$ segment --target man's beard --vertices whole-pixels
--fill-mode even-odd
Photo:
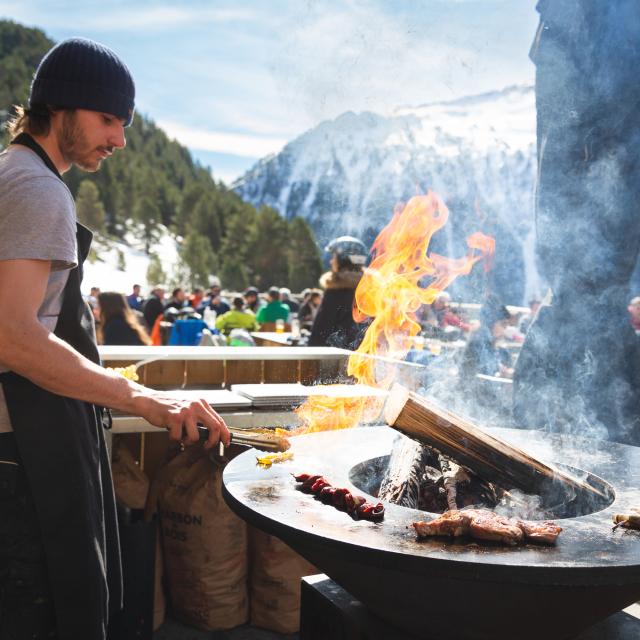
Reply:
[[[65,111],[63,115],[62,127],[59,138],[59,147],[64,160],[77,166],[81,169],[88,172],[94,172],[99,169],[102,158],[96,156],[97,148],[92,148],[84,132],[77,123],[75,112],[69,111]]]

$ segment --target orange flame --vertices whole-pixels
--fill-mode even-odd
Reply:
[[[394,380],[396,371],[394,363],[402,360],[410,349],[413,339],[422,329],[415,315],[422,305],[433,303],[438,294],[460,275],[467,275],[479,260],[485,258],[488,266],[495,247],[495,240],[477,231],[467,238],[468,253],[464,258],[454,259],[427,252],[432,236],[446,224],[450,212],[441,200],[433,191],[410,199],[403,208],[397,210],[389,224],[380,232],[371,249],[373,259],[359,283],[355,293],[353,316],[356,322],[372,319],[362,342],[356,352],[349,359],[347,372],[360,383],[388,390]],[[380,411],[382,401],[378,398],[343,398],[312,396],[297,412],[306,427],[303,432],[349,427],[357,425],[365,414],[375,417]],[[427,286],[423,285],[425,278],[431,279]]]

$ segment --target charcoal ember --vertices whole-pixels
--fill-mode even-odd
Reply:
[[[459,484],[457,492],[457,502],[458,508],[481,505],[485,507],[493,508],[497,505],[499,501],[495,487],[490,483],[484,481],[474,474],[470,474],[469,482]]]
[[[491,508],[495,507],[500,501],[501,491],[493,484],[483,480],[468,469],[464,469],[462,473],[451,475],[451,466],[447,463],[445,467],[449,475],[449,492],[445,485],[446,479],[441,469],[433,466],[425,467],[421,480],[420,497],[417,509],[435,513],[442,513],[450,509],[448,499],[451,495],[451,477],[455,478],[455,498],[457,509],[472,506],[481,506]]]

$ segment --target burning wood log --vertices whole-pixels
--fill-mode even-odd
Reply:
[[[394,444],[387,468],[384,473],[377,496],[381,500],[408,507],[436,513],[441,513],[447,510],[480,505],[491,508],[495,507],[506,492],[483,480],[470,470],[465,469],[434,449],[406,437],[401,437]]]
[[[381,482],[378,494],[379,499],[410,508],[418,508],[420,499],[421,481],[424,470],[431,460],[437,459],[437,454],[431,449],[409,438],[402,437],[400,441],[393,448],[387,468]]]
[[[565,494],[565,499],[572,499],[576,494],[603,497],[600,491],[580,480],[547,465],[508,443],[486,433],[467,420],[438,407],[424,397],[419,396],[396,384],[390,391],[384,410],[385,419],[389,425],[413,439],[433,447],[459,464],[473,470],[485,480],[493,482],[506,489],[516,488],[531,494],[546,495],[560,491]]]
[[[457,498],[457,492],[458,484],[464,482],[469,483],[471,479],[468,473],[461,467],[445,456],[440,455],[438,459],[441,467],[448,508],[450,510],[454,510],[458,509]]]

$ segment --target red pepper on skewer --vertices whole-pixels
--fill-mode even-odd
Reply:
[[[323,476],[317,475],[311,475],[304,481],[303,482],[301,489],[306,492],[310,492],[312,491],[312,487],[316,481],[322,477]]]
[[[385,506],[380,502],[376,503],[368,503],[363,496],[353,495],[348,489],[333,487],[323,476],[306,474],[293,475],[297,482],[302,482],[300,489],[308,493],[312,493],[325,504],[329,504],[341,510],[345,510],[353,516],[362,519],[370,520],[375,522],[384,519]]]
[[[312,493],[319,493],[323,488],[332,486],[325,478],[321,476],[315,482],[311,487]]]
[[[384,516],[384,505],[381,503],[374,504],[365,502],[365,503],[359,506],[357,510],[358,515],[362,518],[374,521],[382,520]]]
[[[333,501],[333,505],[338,508],[342,509],[346,508],[346,501],[347,495],[352,496],[348,489],[342,488],[337,488],[332,495]]]

